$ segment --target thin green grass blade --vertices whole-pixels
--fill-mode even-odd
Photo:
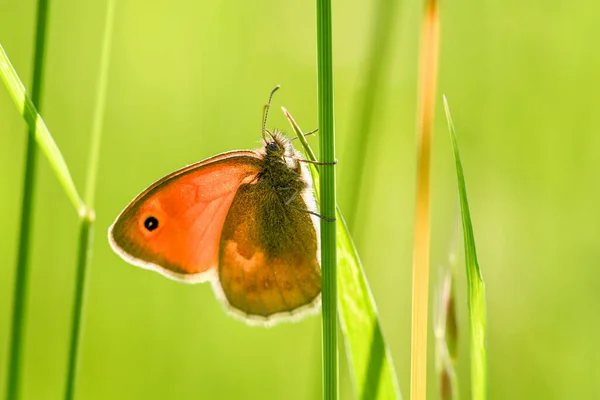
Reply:
[[[23,191],[16,271],[13,298],[13,304],[10,339],[9,345],[8,372],[6,392],[7,400],[18,399],[20,390],[20,384],[21,362],[23,354],[26,323],[25,319],[26,311],[31,231],[33,218],[32,211],[35,192],[35,173],[37,161],[37,150],[35,132],[32,128],[28,128],[27,135]],[[40,105],[42,95],[46,41],[48,6],[47,0],[39,0],[37,9],[35,50],[33,59],[32,100],[34,104]]]
[[[114,17],[115,0],[108,0],[106,13],[103,39],[99,73],[97,85],[97,93],[91,133],[92,138],[87,175],[85,198],[85,203],[89,209],[94,209],[96,182],[99,160],[100,149],[104,118],[106,106],[106,97],[108,82],[108,75],[111,49]]]
[[[322,195],[320,213],[330,221],[321,218],[321,256],[322,278],[323,364],[323,399],[328,400],[337,400],[339,395],[338,380],[337,299],[336,222],[334,218],[336,212],[335,189],[335,170],[334,165],[329,165],[322,168],[322,178],[320,185]],[[335,159],[334,116],[332,49],[332,21],[331,0],[316,0],[317,48],[317,63],[318,121],[319,119],[321,162],[332,163]]]
[[[70,173],[62,155],[59,149],[51,135],[43,119],[37,110],[33,102],[29,97],[23,84],[13,67],[3,47],[0,44],[0,74],[9,92],[19,111],[24,118],[30,128],[35,130],[35,135],[36,141],[49,160],[51,166],[57,176],[67,195],[77,212],[82,216],[85,212],[85,206],[76,188]]]
[[[460,157],[455,131],[446,97],[444,95],[444,106],[454,153],[457,175],[464,239],[466,270],[468,289],[468,302],[470,333],[471,381],[472,400],[483,400],[487,398],[487,361],[486,338],[487,333],[486,322],[485,288],[477,258],[473,229],[470,215],[463,169]]]
[[[351,139],[348,144],[345,162],[344,188],[348,191],[348,198],[353,199],[348,204],[346,211],[347,223],[350,229],[354,229],[360,196],[365,189],[366,162],[369,157],[370,150],[377,147],[377,141],[381,135],[372,134],[378,101],[382,96],[382,84],[385,80],[390,64],[389,50],[393,41],[394,24],[398,19],[397,11],[401,5],[401,0],[376,0],[375,12],[370,29],[369,39],[362,81],[359,83],[361,87],[359,94],[355,96],[349,135]]]
[[[381,399],[402,399],[391,355],[385,343],[379,320],[375,302],[371,293],[358,253],[350,236],[349,231],[340,210],[336,206],[336,214],[338,221],[336,241],[338,264],[339,311],[338,315],[347,351],[351,374],[357,398],[362,400]],[[316,162],[316,157],[305,138],[302,131],[289,112],[284,109],[285,114],[303,146],[308,159]],[[316,195],[319,199],[319,174],[317,168],[310,164]]]
[[[65,400],[71,400],[75,398],[78,373],[80,346],[82,334],[82,324],[84,313],[86,286],[91,256],[95,215],[93,210],[101,140],[106,103],[106,94],[108,83],[108,75],[113,27],[115,0],[108,0],[105,22],[100,67],[97,86],[97,94],[92,126],[92,137],[87,177],[85,201],[90,210],[80,220],[80,232],[77,269],[71,327],[71,336],[65,395]]]
[[[81,323],[83,316],[83,306],[89,265],[91,260],[91,249],[93,241],[93,234],[94,214],[91,210],[80,220],[78,250],[75,293],[73,307],[71,329],[70,346],[65,395],[65,400],[71,400],[75,398],[75,391],[79,357],[79,347],[81,336]]]

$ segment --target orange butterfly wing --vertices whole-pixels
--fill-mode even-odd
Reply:
[[[109,229],[109,241],[113,249],[126,261],[144,268],[154,270],[168,277],[189,282],[199,282],[214,278],[214,269],[218,263],[219,242],[223,225],[231,204],[240,185],[253,181],[262,168],[263,161],[258,154],[252,151],[233,151],[210,158],[184,168],[165,177],[156,182],[136,197],[120,215]]]
[[[280,320],[298,318],[312,311],[317,311],[320,304],[321,282],[321,273],[318,255],[319,250],[316,224],[312,217],[304,211],[308,209],[307,202],[314,204],[314,199],[310,201],[299,195],[287,206],[273,189],[259,180],[257,183],[241,185],[235,196],[224,224],[220,242],[219,271],[220,288],[223,292],[224,299],[233,313],[250,323],[270,325]],[[304,195],[311,193],[305,190]]]

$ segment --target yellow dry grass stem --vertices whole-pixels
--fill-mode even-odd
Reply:
[[[437,79],[439,36],[438,4],[436,0],[427,0],[422,30],[419,103],[418,126],[417,185],[416,193],[415,234],[413,261],[412,310],[411,363],[411,400],[426,400],[426,394],[428,303],[430,235],[430,172],[431,142]]]

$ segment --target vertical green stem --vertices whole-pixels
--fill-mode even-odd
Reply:
[[[93,212],[88,212],[80,221],[77,264],[75,296],[74,300],[72,317],[71,338],[68,365],[67,383],[65,395],[65,399],[69,400],[74,398],[75,384],[77,375],[78,353],[80,338],[80,329],[81,325],[83,304],[88,271],[88,266],[91,259],[91,247],[93,240],[93,228],[94,216]]]
[[[323,311],[323,398],[327,400],[338,400],[338,363],[337,340],[337,322],[336,223],[321,219],[321,254],[323,277],[322,293]],[[333,163],[335,159],[334,129],[333,88],[331,8],[331,0],[317,0],[317,41],[318,75],[318,97],[321,161],[327,163]],[[335,170],[333,165],[327,165],[322,167],[320,183],[321,203],[321,214],[327,218],[334,219],[336,214],[335,203]]]
[[[26,305],[30,239],[31,235],[32,210],[34,191],[36,160],[37,156],[35,127],[30,127],[28,131],[27,142],[20,230],[18,249],[13,305],[12,324],[9,349],[8,379],[6,396],[6,400],[16,400],[19,395],[19,377],[23,352],[23,341],[25,337],[25,324],[24,320]],[[48,6],[48,0],[39,0],[38,5],[32,88],[32,102],[39,109],[42,92],[43,70],[44,62]]]
[[[97,92],[92,127],[92,138],[87,175],[87,179],[85,197],[85,202],[89,209],[93,209],[94,205],[97,173],[98,169],[101,140],[106,103],[106,97],[110,56],[112,39],[113,26],[114,16],[115,0],[108,0],[106,14],[99,73],[97,87]]]
[[[114,15],[114,0],[108,0],[105,23],[99,74],[98,79],[96,100],[92,126],[92,136],[86,186],[85,202],[88,208],[86,212],[82,217],[80,224],[79,248],[74,300],[72,314],[71,337],[65,399],[70,400],[74,399],[77,378],[81,333],[87,277],[91,256],[91,249],[93,242],[93,233],[94,213],[93,209],[102,132],[106,103],[106,96]]]

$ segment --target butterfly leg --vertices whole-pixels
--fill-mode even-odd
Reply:
[[[335,161],[331,162],[322,162],[309,160],[301,159],[296,158],[297,161],[302,162],[303,162],[315,165],[335,165],[338,163],[337,158]]]
[[[298,195],[300,192],[298,189],[285,203],[286,206],[293,208],[297,210],[305,212],[318,217],[328,222],[332,222],[336,221],[336,218],[329,218],[312,211],[297,207],[290,204]]]
[[[329,218],[315,212],[290,205],[288,205],[288,206],[298,210],[301,211],[306,212],[310,214],[318,217],[326,221],[327,222],[334,222],[338,219],[334,218]]]
[[[309,136],[314,134],[318,131],[318,127],[317,129],[314,129],[314,130],[303,134],[304,137]],[[297,137],[293,137],[291,140],[291,141],[296,140],[299,138]]]
[[[285,203],[286,206],[289,206],[292,201],[297,197],[300,192],[299,190],[296,190],[292,195]]]

